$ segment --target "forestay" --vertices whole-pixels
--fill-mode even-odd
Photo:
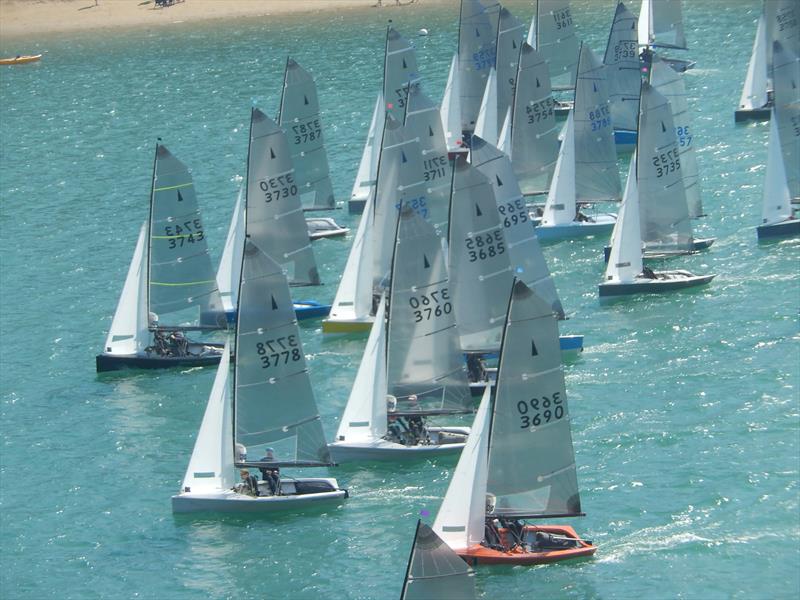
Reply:
[[[666,98],[670,105],[680,154],[680,165],[690,217],[697,218],[704,215],[701,197],[700,180],[695,152],[695,141],[696,129],[691,123],[686,91],[683,79],[683,74],[677,72],[657,56],[653,55],[649,75],[651,85]]]
[[[509,290],[514,279],[502,225],[500,221],[493,189],[487,178],[467,162],[466,157],[456,157],[452,190],[448,254],[450,283],[462,350],[466,352],[483,352],[496,351],[500,346],[503,324],[507,308],[507,302],[500,290]]]
[[[564,378],[561,362],[557,322],[549,304],[518,280],[511,295],[500,358],[489,445],[487,492],[496,496],[495,514],[514,517],[580,516],[581,509]],[[532,460],[519,460],[529,456]]]
[[[447,228],[449,197],[452,174],[444,132],[440,115],[439,107],[422,92],[421,87],[418,83],[409,88],[404,128],[407,136],[419,142],[423,161],[423,176],[428,213],[426,218],[441,232],[445,232]]]
[[[165,146],[158,144],[156,149],[151,200],[149,246],[148,251],[149,311],[159,315],[159,326],[193,325],[198,321],[203,326],[223,329],[227,326],[208,249],[203,225],[191,175],[185,165],[171,154]]]
[[[786,173],[787,182],[791,196],[795,202],[800,201],[800,57],[786,46],[776,41],[773,45],[773,75],[775,106],[775,115],[778,121],[779,134]]]
[[[436,233],[433,227],[418,214],[408,202],[403,202],[400,212],[392,269],[387,346],[388,393],[396,397],[398,410],[416,410],[469,411],[471,400],[464,359],[460,348],[452,297],[443,250],[443,240]],[[418,396],[418,403],[411,399],[412,394]]]
[[[327,447],[310,380],[287,281],[281,267],[248,238],[245,246],[239,297],[236,343],[234,406],[236,442],[247,446],[276,445],[276,457],[305,461],[329,462]]]
[[[536,289],[539,294],[549,302],[553,311],[563,318],[564,311],[532,224],[521,192],[508,157],[497,149],[479,138],[473,138],[471,153],[471,164],[487,177],[493,188],[511,265],[516,276],[524,281],[528,286]]]
[[[615,129],[635,131],[637,126],[641,71],[638,48],[637,19],[625,6],[621,1],[617,6],[603,61],[606,69],[613,124]]]
[[[683,25],[681,0],[642,0],[642,4],[638,22],[638,32],[639,44],[665,48],[686,49],[686,42]]]
[[[625,283],[632,283],[643,270],[641,233],[640,228],[638,185],[636,179],[636,169],[637,155],[635,151],[630,163],[625,191],[611,239],[611,250],[605,274],[606,281]]]
[[[292,162],[295,169],[296,183],[300,191],[303,209],[335,209],[335,203],[326,150],[325,151],[319,105],[316,86],[312,77],[293,59],[287,58],[282,96],[279,111],[278,122],[286,134],[290,147]]]
[[[413,47],[394,27],[388,26],[387,31],[385,53],[383,94],[387,113],[399,122],[403,122],[405,110],[408,85],[421,82],[421,78],[418,72],[416,55]]]
[[[298,186],[285,133],[275,122],[255,107],[252,112],[248,164],[246,206],[246,235],[283,268],[291,285],[317,285],[321,283],[301,204]]]
[[[646,82],[642,82],[640,115],[637,146],[637,179],[639,188],[641,233],[646,252],[662,252],[681,253],[690,252],[693,248],[692,229],[682,176],[683,171],[678,143],[674,128],[670,106],[667,99]]]
[[[504,118],[512,105],[515,85],[518,68],[520,50],[526,36],[526,29],[523,23],[516,18],[507,8],[501,7],[499,13],[496,64],[497,88],[497,114],[498,118],[497,129],[502,128]]]
[[[475,586],[474,573],[460,557],[443,542],[430,527],[418,521],[407,570],[401,600],[425,600],[455,598],[462,600],[477,599]]]
[[[538,0],[536,13],[528,34],[528,43],[536,49],[547,64],[550,77],[553,82],[559,81],[561,89],[571,89],[575,84],[575,74],[580,43],[575,34],[575,28],[571,11],[569,0]]]
[[[495,66],[499,4],[493,2],[488,8],[478,0],[461,0],[459,27],[458,56],[461,120],[462,132],[470,133],[474,131],[489,71]]]
[[[512,152],[514,173],[525,193],[541,193],[548,189],[557,158],[558,148],[558,129],[554,112],[555,104],[550,85],[550,78],[546,64],[539,53],[530,45],[526,43],[522,45],[512,117]]]
[[[620,201],[622,192],[618,168],[612,118],[606,80],[605,69],[596,54],[586,45],[581,45],[574,105],[575,196],[578,203],[589,203],[599,201]]]

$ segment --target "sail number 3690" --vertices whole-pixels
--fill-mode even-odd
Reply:
[[[256,343],[256,348],[264,369],[277,366],[291,362],[299,361],[302,357],[298,344],[297,339],[295,335],[290,335]]]
[[[452,306],[447,288],[442,289],[417,296],[411,296],[409,299],[409,304],[412,309],[416,323],[452,313]]]
[[[517,409],[519,413],[520,423],[520,428],[526,429],[532,426],[536,427],[563,418],[565,411],[564,412],[563,400],[560,396],[560,392],[554,392],[551,397],[545,396],[538,398],[533,398],[526,402],[521,400],[517,404]]]

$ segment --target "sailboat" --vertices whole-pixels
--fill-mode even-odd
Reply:
[[[362,155],[348,205],[348,213],[353,214],[361,214],[364,210],[365,205],[374,197],[379,157],[381,145],[381,138],[385,122],[385,114],[383,94],[379,93],[376,101]]]
[[[103,352],[95,358],[98,373],[128,368],[164,368],[176,366],[204,366],[218,363],[222,354],[222,344],[191,341],[184,337],[183,331],[224,330],[227,326],[208,251],[205,233],[189,169],[158,142],[155,154],[149,218],[142,226],[134,253]]]
[[[616,219],[614,215],[602,213],[590,216],[579,210],[580,204],[620,200],[621,193],[611,115],[603,65],[588,46],[582,45],[579,58],[574,108],[567,120],[556,166],[541,221],[535,230],[540,241],[554,241],[591,235],[609,235]]]
[[[683,25],[682,8],[682,0],[642,0],[641,8],[638,20],[638,45],[653,48],[660,48],[686,50],[687,46]],[[672,68],[680,72],[686,71],[695,65],[694,61],[663,56],[662,59]]]
[[[774,116],[770,121],[770,128],[768,144],[768,152],[762,204],[762,222],[757,228],[758,241],[800,235],[800,221],[795,214],[791,201],[786,175],[777,122]]]
[[[494,399],[486,388],[470,434],[432,528],[442,540],[469,564],[533,565],[589,556],[595,553],[597,547],[579,537],[572,527],[565,525],[529,525],[524,520],[582,516],[564,377],[558,350],[558,325],[549,303],[520,281],[515,281],[511,290]]]
[[[660,293],[708,284],[716,275],[695,275],[685,270],[655,271],[644,267],[642,256],[641,235],[639,211],[639,181],[641,177],[652,175],[653,168],[644,167],[641,171],[651,171],[647,175],[641,173],[638,164],[638,148],[632,157],[622,204],[612,236],[611,252],[606,268],[604,281],[599,284],[599,295],[601,299],[639,294]]]
[[[800,51],[794,51],[791,46],[800,47],[800,41],[795,39],[794,44],[785,44],[776,40],[773,45],[774,116],[778,121],[778,128],[788,188],[793,203],[800,203]]]
[[[461,115],[461,130],[468,141],[475,128],[489,72],[495,67],[497,43],[499,4],[491,1],[487,7],[478,0],[461,0],[460,7],[458,47],[458,87],[460,95],[459,104]]]
[[[528,44],[535,48],[548,67],[551,83],[554,89],[572,90],[575,85],[575,76],[580,47],[580,43],[575,33],[575,26],[569,0],[536,0],[536,11],[528,33]]]
[[[457,53],[453,55],[440,109],[440,116],[444,129],[449,158],[453,158],[455,154],[468,151],[464,145],[461,122],[459,67],[459,58]]]
[[[462,450],[469,427],[436,427],[427,425],[427,419],[433,416],[471,412],[471,398],[459,342],[441,239],[434,230],[408,203],[401,208],[397,230],[387,317],[385,295],[381,297],[363,357],[334,442],[328,446],[336,463],[357,461],[418,459],[458,453]]]
[[[470,567],[442,541],[430,527],[418,520],[400,600],[444,600],[450,598],[457,600],[468,600],[477,599],[474,578],[474,573]]]
[[[334,479],[321,477],[301,478],[289,477],[282,473],[277,481],[258,481],[259,495],[250,495],[234,484],[235,469],[261,469],[263,473],[282,468],[321,467],[331,464],[310,380],[286,277],[281,267],[248,238],[244,248],[236,334],[236,351],[232,390],[229,381],[230,365],[227,351],[221,361],[180,492],[171,498],[174,513],[211,512],[255,514],[302,509],[314,505],[340,502],[349,495]],[[247,460],[247,452],[257,448],[264,453],[264,460]]]
[[[641,66],[639,58],[637,27],[637,18],[620,1],[617,5],[603,61],[608,83],[610,106],[617,151],[632,152],[635,146],[641,76]]]

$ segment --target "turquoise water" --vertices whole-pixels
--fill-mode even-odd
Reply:
[[[346,11],[307,19],[259,19],[103,33],[54,35],[19,46],[0,40],[0,55],[48,51],[42,63],[0,71],[0,328],[1,408],[0,491],[0,594],[4,598],[393,598],[399,595],[416,519],[422,510],[435,516],[453,464],[435,463],[368,469],[341,467],[332,472],[353,494],[343,506],[322,513],[269,520],[176,518],[168,498],[179,489],[213,379],[213,368],[97,378],[93,357],[102,347],[148,202],[153,151],[157,136],[192,169],[212,249],[219,256],[244,165],[251,105],[275,114],[287,52],[316,75],[337,196],[348,199],[381,75],[385,18],[389,17],[409,36],[424,25],[432,35],[414,40],[429,95],[440,98],[455,41],[456,8]],[[782,598],[800,594],[799,510],[800,414],[800,242],[756,245],[767,138],[766,125],[733,126],[733,118],[754,34],[759,1],[691,0],[684,3],[688,38],[699,66],[687,75],[707,213],[700,230],[719,239],[710,251],[671,263],[719,275],[711,286],[698,291],[600,306],[596,287],[602,275],[601,240],[555,245],[545,250],[570,319],[561,332],[586,334],[586,351],[565,369],[585,517],[572,524],[600,547],[594,559],[539,568],[478,568],[477,584],[484,598],[532,597],[597,598]],[[316,323],[303,327],[303,341],[327,435],[333,436],[360,358],[364,340],[324,340]],[[572,2],[584,39],[602,53],[614,2]],[[318,298],[332,301],[350,240],[315,243],[324,285]],[[530,19],[528,2],[509,2],[516,15]],[[356,221],[342,211],[337,217],[354,228]]]

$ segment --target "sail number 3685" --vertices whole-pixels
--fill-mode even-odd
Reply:
[[[256,348],[264,369],[277,366],[291,362],[299,361],[302,357],[298,344],[297,339],[295,335],[291,335],[256,343]]]
[[[442,289],[417,296],[411,296],[409,299],[409,304],[413,312],[416,323],[452,313],[452,305],[450,301],[449,292],[447,288]]]
[[[475,262],[478,260],[483,260],[503,254],[505,250],[502,232],[497,228],[493,233],[489,232],[484,235],[479,234],[465,238],[465,243],[469,258],[469,262]]]
[[[563,400],[560,396],[560,392],[554,392],[551,397],[545,396],[538,398],[533,398],[526,402],[521,400],[517,404],[517,409],[519,413],[520,423],[520,428],[526,429],[532,426],[536,427],[563,418],[565,411],[564,412]]]

